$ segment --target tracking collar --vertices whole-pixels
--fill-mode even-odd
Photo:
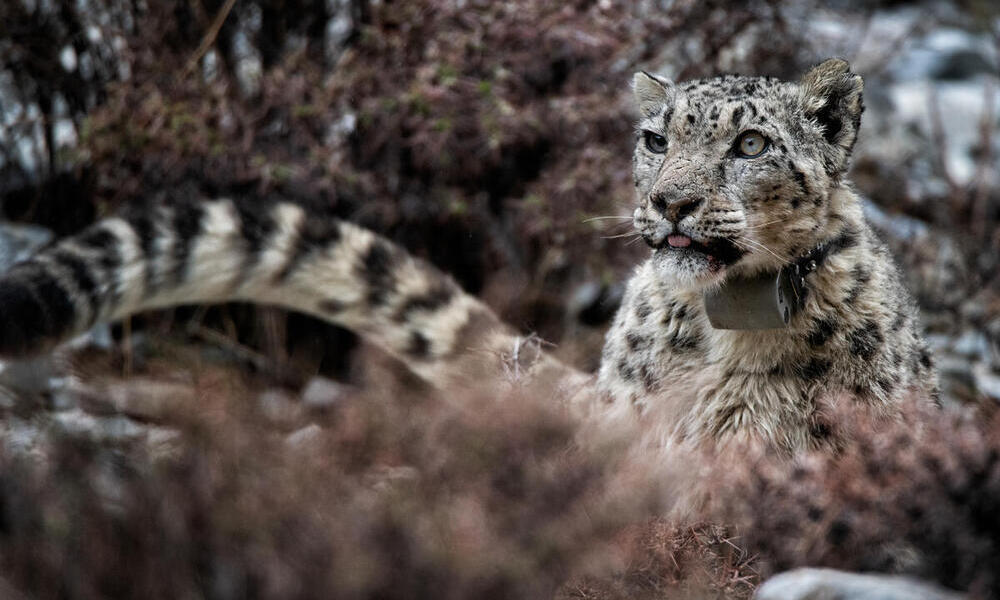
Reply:
[[[751,277],[734,276],[726,279],[721,286],[705,292],[703,297],[705,310],[712,327],[716,329],[741,330],[776,329],[787,327],[790,321],[804,306],[807,294],[806,277],[820,267],[831,253],[850,245],[854,237],[851,232],[844,232],[837,237],[815,247],[776,272],[770,271]]]

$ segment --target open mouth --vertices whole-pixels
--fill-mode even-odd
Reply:
[[[710,264],[721,266],[728,266],[734,264],[746,253],[727,238],[714,238],[704,243],[696,241],[683,234],[671,234],[662,243],[657,246],[658,250],[669,252],[687,253],[704,255],[708,259]]]

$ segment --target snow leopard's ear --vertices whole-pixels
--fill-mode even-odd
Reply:
[[[812,119],[822,130],[823,138],[833,147],[826,161],[827,171],[832,174],[845,168],[857,137],[862,113],[864,109],[862,94],[863,88],[863,79],[851,71],[848,63],[840,59],[828,59],[810,70],[801,78],[800,87],[804,111],[807,118]]]
[[[673,101],[673,84],[667,79],[650,74],[644,71],[640,71],[633,74],[632,87],[636,103],[641,115],[646,118],[655,116],[662,110],[664,105]]]

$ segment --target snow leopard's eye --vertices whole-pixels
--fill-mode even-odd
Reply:
[[[742,133],[737,139],[735,144],[736,154],[742,158],[752,158],[762,155],[767,149],[769,144],[767,139],[759,132],[751,130]]]
[[[651,152],[660,154],[665,152],[667,148],[667,138],[648,130],[643,132],[646,148]]]

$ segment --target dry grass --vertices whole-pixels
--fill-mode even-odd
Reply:
[[[760,579],[756,566],[756,557],[749,554],[742,546],[742,541],[732,528],[713,523],[679,524],[657,519],[631,527],[622,541],[624,561],[616,573],[581,578],[568,582],[561,590],[558,599],[609,600],[672,598],[720,598],[735,599],[750,598]]]

